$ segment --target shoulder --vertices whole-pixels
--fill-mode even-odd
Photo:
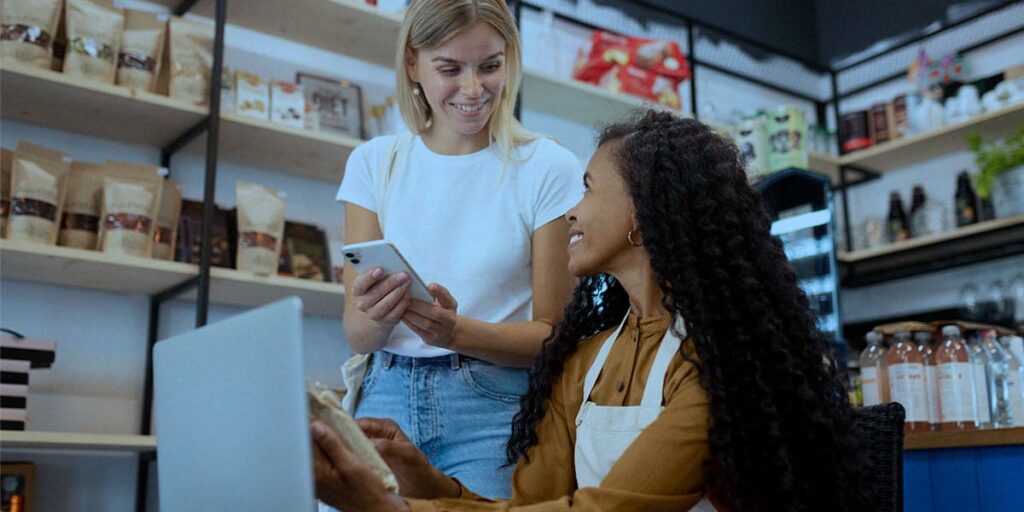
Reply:
[[[516,150],[516,158],[524,162],[524,167],[531,168],[550,169],[570,171],[579,171],[581,167],[580,162],[576,155],[554,140],[545,136],[541,136],[528,143],[520,145]]]
[[[357,160],[368,160],[378,158],[381,152],[388,151],[393,147],[398,137],[397,135],[386,135],[373,138],[358,145],[352,152],[351,157]]]

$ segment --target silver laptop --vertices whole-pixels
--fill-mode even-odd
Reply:
[[[161,512],[178,512],[202,510],[237,511],[315,511],[311,447],[305,389],[302,342],[302,302],[296,298],[289,298],[157,343],[154,350],[155,408],[157,430],[159,501]]]

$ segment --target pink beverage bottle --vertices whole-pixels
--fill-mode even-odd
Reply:
[[[969,350],[961,335],[960,329],[954,325],[949,325],[942,328],[943,342],[935,349],[934,358],[936,364],[939,396],[940,430],[973,430],[977,428],[976,423],[972,362]]]
[[[905,423],[905,431],[910,432],[921,432],[930,430],[927,403],[927,389],[925,381],[925,356],[911,339],[909,332],[900,332],[895,335],[895,342],[888,352],[886,360],[888,371],[891,400],[902,404],[906,412]]]
[[[871,331],[866,335],[867,347],[860,353],[859,362],[861,386],[864,406],[870,406],[879,404],[888,403],[888,381],[886,373],[886,350],[882,343],[883,335],[876,331]]]

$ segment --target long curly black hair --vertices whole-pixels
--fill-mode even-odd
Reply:
[[[847,393],[824,336],[819,333],[806,296],[787,263],[781,242],[770,234],[770,221],[759,194],[749,185],[737,148],[702,122],[650,110],[637,119],[605,128],[598,145],[614,144],[613,153],[636,208],[636,220],[667,309],[681,314],[695,349],[702,384],[710,399],[709,437],[710,457],[705,466],[709,489],[732,510],[781,511],[864,511],[867,498],[860,489],[866,466]],[[529,448],[537,443],[536,427],[545,413],[546,402],[570,355],[583,339],[618,325],[628,309],[628,298],[622,286],[608,274],[582,278],[567,309],[531,371],[529,389],[514,420],[507,452],[510,463],[526,456]]]

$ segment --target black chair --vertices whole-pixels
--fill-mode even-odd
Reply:
[[[872,510],[879,512],[903,512],[903,449],[905,409],[898,403],[894,403],[884,404],[860,408],[855,410],[855,423],[865,438],[867,445],[870,470],[869,480],[864,484],[869,486],[875,504]]]

